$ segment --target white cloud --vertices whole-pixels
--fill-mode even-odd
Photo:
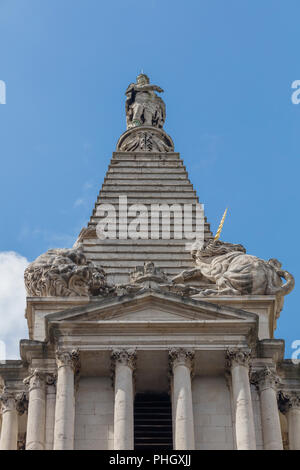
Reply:
[[[83,205],[85,204],[85,200],[82,198],[78,198],[74,203],[74,207],[78,207]]]
[[[27,338],[27,322],[24,316],[25,312],[26,298],[26,293],[24,283],[24,271],[29,263],[26,258],[14,252],[0,252],[0,341],[4,342],[6,350],[6,359],[19,359],[19,343],[20,339]]]

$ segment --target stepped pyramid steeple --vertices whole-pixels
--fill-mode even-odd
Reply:
[[[81,239],[86,257],[104,268],[110,281],[117,283],[127,281],[129,273],[138,265],[146,261],[152,261],[168,275],[173,276],[183,270],[193,266],[193,260],[190,251],[186,249],[187,240],[183,237],[179,239],[174,238],[174,219],[171,213],[170,239],[164,239],[162,234],[163,226],[163,216],[159,217],[158,238],[151,238],[151,205],[177,204],[183,209],[184,205],[191,204],[191,228],[196,231],[196,206],[200,204],[196,192],[190,181],[182,159],[174,150],[173,141],[162,129],[166,114],[164,102],[153,91],[164,91],[155,85],[150,85],[148,77],[142,74],[137,78],[137,84],[130,84],[126,92],[126,102],[127,130],[120,138],[117,144],[117,150],[113,155],[88,226],[89,230],[81,232]],[[147,209],[146,219],[149,227],[147,239],[121,239],[117,225],[116,238],[101,240],[97,237],[96,230],[97,225],[105,215],[99,216],[99,208],[104,204],[113,204],[118,219],[119,196],[126,197],[128,207],[137,204],[143,204]],[[210,227],[205,218],[204,235],[205,241],[212,238]],[[127,226],[135,219],[136,215],[127,217]]]

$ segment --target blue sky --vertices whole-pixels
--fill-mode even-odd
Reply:
[[[297,243],[299,231],[299,154],[300,106],[291,103],[292,82],[300,78],[299,45],[299,24],[300,4],[298,0],[188,0],[184,2],[176,0],[110,0],[0,0],[0,77],[7,85],[7,104],[0,106],[1,214],[0,251],[19,253],[19,267],[52,247],[72,246],[81,228],[87,223],[118,138],[125,129],[124,90],[143,68],[152,81],[163,88],[167,111],[165,129],[173,138],[176,150],[180,151],[214,232],[225,208],[229,210],[222,236],[223,240],[244,244],[248,252],[266,259],[277,257],[296,278],[296,289],[285,299],[285,308],[279,321],[276,337],[286,339],[286,354],[290,358],[292,341],[300,339],[299,289],[297,285],[299,262]]]

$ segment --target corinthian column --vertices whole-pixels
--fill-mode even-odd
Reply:
[[[134,398],[133,393],[133,372],[135,368],[136,358],[136,350],[127,350],[114,350],[111,355],[113,364],[114,374],[115,401],[114,408],[114,450],[132,450],[134,446],[133,405]]]
[[[2,407],[2,426],[1,431],[0,450],[17,450],[18,426],[18,422],[17,405],[15,395],[7,391],[3,391],[5,392],[0,396],[0,400]]]
[[[265,450],[282,450],[283,446],[279,414],[277,402],[277,388],[279,380],[275,373],[266,366],[263,370],[256,372],[252,375],[252,380],[258,388],[260,396],[260,400],[262,423],[262,428],[264,447]]]
[[[174,425],[175,437],[175,450],[191,450],[195,449],[194,429],[192,396],[191,381],[191,377],[194,355],[193,351],[182,348],[175,348],[169,351],[169,356],[171,368],[173,376],[173,403],[174,411],[173,416],[175,421]]]
[[[249,369],[251,356],[249,351],[245,351],[235,348],[227,350],[227,363],[231,373],[234,411],[235,415],[235,425],[237,449],[240,450],[256,450],[256,445],[254,423],[251,395],[249,376]]]
[[[28,419],[27,421],[26,450],[44,450],[45,446],[45,374],[39,370],[35,370],[29,377],[24,380],[25,385],[27,385],[29,389]]]
[[[289,450],[300,450],[300,393],[292,392],[285,392],[280,394],[280,408],[282,412],[286,414],[288,423]]]
[[[75,372],[77,372],[79,368],[79,352],[74,350],[72,351],[57,351],[56,355],[58,372],[57,379],[57,389],[55,415],[54,440],[54,450],[72,450],[74,447],[74,434],[75,412],[75,396],[74,391]]]

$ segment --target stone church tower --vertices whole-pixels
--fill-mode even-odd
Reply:
[[[142,74],[126,89],[126,109],[127,129],[118,142],[88,225],[81,232],[73,248],[49,250],[26,268],[25,281],[28,294],[26,313],[30,339],[20,341],[21,360],[0,363],[1,415],[1,449],[150,449],[158,451],[169,449],[300,449],[300,365],[284,359],[284,341],[273,338],[277,319],[283,307],[284,296],[294,288],[294,278],[274,259],[265,261],[248,254],[243,246],[219,240],[224,217],[215,237],[211,232],[180,155],[175,152],[172,140],[163,129],[166,114],[164,101],[157,95],[164,90],[150,82],[146,75]]]

